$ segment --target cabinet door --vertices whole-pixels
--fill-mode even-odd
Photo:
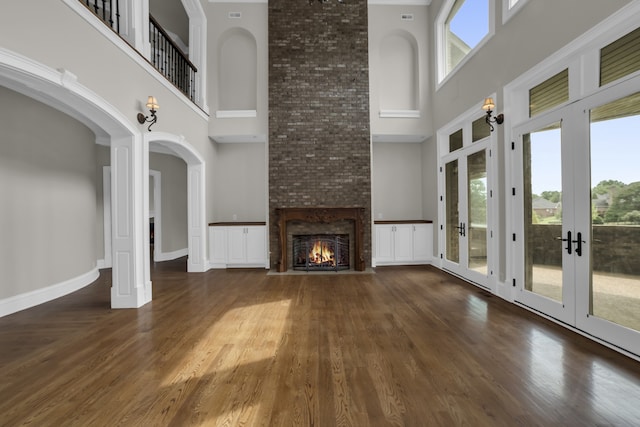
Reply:
[[[433,238],[432,235],[432,224],[414,224],[413,250],[414,261],[431,261],[432,255]]]
[[[376,235],[376,263],[381,263],[392,262],[394,257],[393,250],[393,225],[375,225]]]
[[[399,224],[394,226],[394,260],[398,262],[413,261],[413,224]]]
[[[210,227],[209,230],[210,259],[211,263],[222,264],[227,263],[227,250],[226,227],[221,227],[218,226],[214,227]]]
[[[227,228],[227,262],[230,264],[240,264],[246,262],[245,235],[245,227],[239,226],[232,226]]]
[[[246,262],[253,265],[258,264],[266,264],[266,226],[250,226],[245,228],[246,232],[245,234],[246,242]]]

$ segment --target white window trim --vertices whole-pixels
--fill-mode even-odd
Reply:
[[[487,35],[448,73],[446,71],[446,37],[445,22],[453,5],[456,0],[447,0],[442,6],[437,16],[435,23],[436,57],[436,92],[441,87],[479,51],[495,33],[495,0],[489,0],[489,22]]]
[[[502,23],[504,24],[513,16],[521,10],[528,0],[519,0],[511,7],[509,7],[510,0],[502,0]]]

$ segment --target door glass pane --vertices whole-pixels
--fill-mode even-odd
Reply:
[[[469,239],[468,250],[469,268],[487,275],[487,180],[486,151],[482,150],[469,156],[467,162],[467,187],[469,203],[468,204],[468,233]]]
[[[529,90],[529,114],[531,118],[537,115],[569,100],[569,78],[568,69],[566,69]]]
[[[525,289],[538,294],[562,302],[562,261],[563,249],[567,243],[562,241],[562,211],[561,138],[561,121],[552,125],[523,136],[524,205],[525,245]]]
[[[458,176],[458,160],[454,160],[445,165],[446,178],[446,259],[459,264],[459,234],[458,230],[459,222],[458,201],[459,203]]]
[[[452,152],[457,150],[463,147],[463,133],[462,128],[449,136],[449,152]]]
[[[472,143],[488,137],[491,135],[491,129],[490,125],[486,121],[486,115],[472,122]]]
[[[633,95],[591,110],[591,204],[592,232],[591,245],[591,314],[633,329],[640,330],[640,170],[637,163],[640,158],[640,92]]]
[[[640,28],[638,28],[600,50],[600,85],[601,86],[640,70]]]

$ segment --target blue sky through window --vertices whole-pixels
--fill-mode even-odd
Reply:
[[[604,180],[617,180],[627,184],[640,180],[640,170],[638,166],[640,154],[640,115],[591,123],[591,188]],[[534,194],[540,194],[544,191],[561,191],[561,172],[559,146],[560,130],[532,133],[532,159],[544,159],[535,163],[534,177],[532,181],[532,190]]]
[[[451,32],[455,34],[467,44],[470,48],[474,48],[487,34],[489,30],[489,18],[488,14],[489,6],[489,0],[466,0],[453,18],[450,23]]]

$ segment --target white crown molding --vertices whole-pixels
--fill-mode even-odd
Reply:
[[[252,118],[257,117],[257,110],[217,110],[215,114],[216,118],[220,119],[231,118]]]
[[[209,137],[218,143],[267,143],[267,136],[263,134],[256,134],[254,135],[217,135]]]
[[[380,110],[379,117],[384,118],[420,118],[420,110]]]

